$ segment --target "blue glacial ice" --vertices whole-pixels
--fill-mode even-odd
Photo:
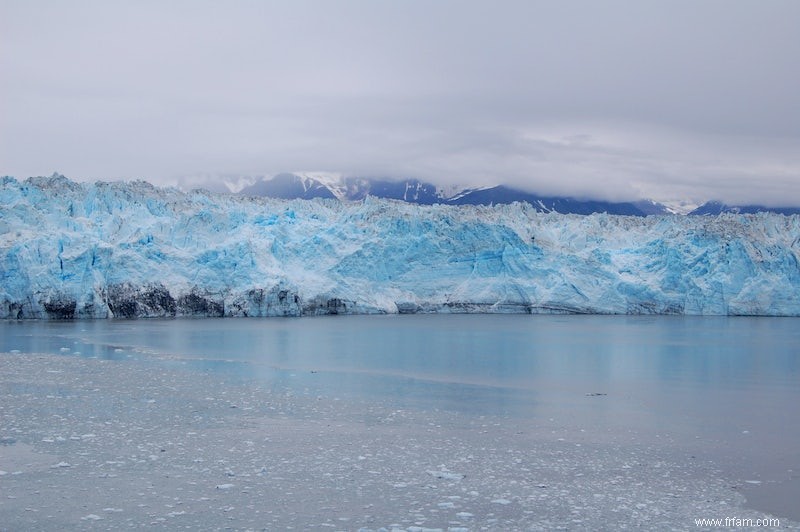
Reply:
[[[332,200],[288,201],[156,188],[146,182],[80,184],[56,175],[21,182],[9,177],[0,179],[0,318],[92,318],[162,316],[265,316],[358,313],[436,312],[490,312],[751,315],[800,315],[800,217],[769,214],[705,217],[662,216],[643,218],[598,214],[587,216],[537,213],[526,204],[487,206],[422,206],[371,198],[351,204]]]

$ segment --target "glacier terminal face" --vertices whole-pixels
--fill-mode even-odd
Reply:
[[[0,179],[0,319],[206,316],[288,316],[365,313],[476,312],[751,315],[800,316],[800,216],[727,214],[716,217],[576,215],[542,214],[526,204],[484,206],[417,205],[369,197],[359,202],[280,200],[161,189],[144,182],[79,184],[60,176],[19,181],[9,177]]]

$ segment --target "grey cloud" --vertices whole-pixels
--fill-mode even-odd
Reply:
[[[417,177],[443,184],[505,182],[546,193],[595,195],[615,200],[640,197],[800,202],[800,40],[795,26],[800,17],[800,4],[791,0],[678,2],[455,2],[300,1],[296,2],[1,2],[0,15],[0,172],[22,177],[59,171],[83,179],[145,178],[158,183],[174,183],[192,175],[261,175],[303,169],[392,177]]]

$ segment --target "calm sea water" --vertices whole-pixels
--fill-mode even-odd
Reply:
[[[435,409],[476,416],[501,415],[523,426],[543,431],[567,425],[580,428],[598,440],[638,440],[715,454],[746,476],[782,476],[800,470],[800,318],[779,318],[462,315],[417,315],[278,319],[228,319],[44,322],[0,322],[0,351],[61,353],[142,363],[183,364],[196,369],[256,380],[277,391],[321,396],[366,398],[407,408]]]

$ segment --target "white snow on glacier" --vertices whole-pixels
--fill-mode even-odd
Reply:
[[[537,213],[526,204],[488,206],[421,206],[371,198],[355,203],[259,199],[157,188],[144,182],[79,184],[57,175],[20,182],[7,176],[0,181],[0,318],[116,317],[190,315],[256,316],[337,313],[454,312],[545,312],[800,315],[800,217],[769,214],[704,217],[664,216],[641,218],[599,214],[586,216]]]

